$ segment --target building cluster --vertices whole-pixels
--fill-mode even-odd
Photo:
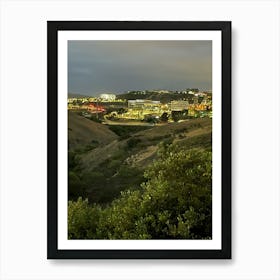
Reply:
[[[172,117],[176,115],[176,118],[203,117],[212,117],[212,94],[201,92],[195,89],[185,90],[191,97],[177,100],[172,100],[169,102],[163,103],[159,100],[139,99],[122,100],[116,99],[116,95],[112,94],[102,94],[98,97],[80,98],[68,98],[68,110],[82,110],[92,114],[97,113],[103,113],[105,118],[113,118],[129,120],[145,120],[148,118],[160,119],[164,113],[171,121]]]
[[[173,100],[169,103],[163,104],[159,101],[148,100],[142,99],[138,99],[134,100],[128,100],[127,112],[120,114],[119,118],[143,120],[148,116],[157,118],[161,117],[166,112],[169,116],[173,112],[182,113],[186,116],[192,117],[207,116],[211,117],[212,104],[211,100],[204,99],[203,102],[195,102],[191,104],[188,100]]]
[[[97,97],[84,97],[76,98],[78,97],[72,98],[68,98],[68,104],[79,105],[84,104],[82,103],[99,102],[110,102],[119,101],[117,100],[116,99],[116,95],[114,94],[109,94],[105,93],[107,94],[101,94]]]

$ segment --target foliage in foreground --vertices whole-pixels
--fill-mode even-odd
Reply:
[[[68,237],[71,239],[207,239],[211,238],[212,226],[212,206],[212,156],[211,152],[200,149],[187,150],[175,145],[164,146],[162,145],[159,150],[159,159],[146,169],[144,176],[148,181],[141,184],[141,189],[133,191],[129,190],[121,193],[120,198],[114,200],[109,206],[102,208],[96,204],[90,205],[88,201],[80,198],[75,202],[69,200],[68,213]]]

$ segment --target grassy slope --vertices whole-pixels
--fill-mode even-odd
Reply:
[[[212,123],[211,119],[205,119],[196,119],[178,123],[173,123],[161,126],[152,127],[152,128],[135,133],[127,139],[123,140],[115,140],[104,146],[90,151],[82,156],[81,161],[83,169],[87,171],[93,171],[98,166],[104,162],[113,159],[117,156],[122,158],[124,163],[131,165],[136,165],[143,168],[148,164],[156,157],[157,145],[163,141],[172,141],[180,143],[187,142],[195,142],[191,145],[197,146],[194,139],[199,138],[206,138],[201,140],[199,146],[203,146],[204,141],[211,144],[211,137]],[[131,147],[127,147],[130,139],[137,139],[135,146]],[[193,141],[190,140],[194,137]]]
[[[119,138],[118,136],[107,127],[101,124],[97,123],[78,115],[73,112],[68,112],[68,133],[69,149],[75,149],[85,145],[89,145],[93,143],[98,143],[102,145],[105,145]]]
[[[77,196],[81,196],[84,198],[89,198],[90,202],[105,204],[110,202],[121,194],[119,192],[130,188],[134,189],[139,187],[140,183],[144,181],[143,174],[144,169],[157,158],[158,145],[162,142],[169,143],[176,143],[180,146],[184,146],[188,148],[200,147],[208,149],[211,149],[211,139],[212,123],[211,119],[195,119],[180,123],[173,123],[161,126],[157,126],[137,132],[133,129],[130,135],[125,139],[117,138],[113,133],[113,136],[103,140],[104,145],[100,145],[91,150],[78,154],[78,165],[74,170],[81,181],[83,188]],[[95,127],[101,127],[96,132],[95,137],[106,137],[105,133],[111,132],[107,126],[93,123]],[[105,144],[106,140],[110,143]],[[93,121],[85,120],[91,123]]]

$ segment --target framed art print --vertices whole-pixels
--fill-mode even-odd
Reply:
[[[48,28],[48,259],[231,259],[231,22],[142,22],[48,21]]]

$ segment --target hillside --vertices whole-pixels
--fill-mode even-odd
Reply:
[[[165,125],[157,126],[132,134],[128,139],[122,140],[116,140],[102,147],[90,151],[82,156],[81,160],[82,168],[88,172],[92,171],[103,162],[115,159],[121,152],[122,154],[123,163],[129,164],[131,166],[136,166],[140,168],[145,168],[146,165],[152,162],[156,155],[158,144],[163,141],[168,142],[190,142],[192,138],[205,136],[205,145],[211,143],[211,136],[212,124],[211,119],[204,119],[196,119],[178,123],[172,123]],[[204,142],[197,141],[196,145],[203,146]]]
[[[69,123],[69,128],[73,130],[68,132],[71,144],[83,147],[82,142],[98,141],[99,145],[94,145],[82,150],[76,149],[69,158],[70,162],[69,168],[69,199],[76,200],[80,195],[84,198],[88,198],[91,203],[97,203],[103,205],[110,203],[114,198],[118,197],[122,191],[129,189],[138,189],[141,183],[145,181],[144,175],[144,171],[153,161],[158,159],[158,151],[165,145],[173,143],[177,145],[179,150],[183,148],[187,150],[194,148],[200,148],[211,151],[212,141],[212,120],[206,118],[189,120],[179,123],[171,123],[164,125],[159,125],[139,131],[132,127],[126,127],[125,131],[118,129],[116,132],[123,134],[119,137],[110,130],[110,126],[95,123],[82,117],[70,114]]]
[[[102,144],[100,145],[105,145],[119,138],[118,136],[107,127],[103,125],[90,120],[77,114],[73,112],[68,112],[68,141],[70,150],[74,149],[79,148],[86,145],[93,145],[91,144],[97,145]]]

